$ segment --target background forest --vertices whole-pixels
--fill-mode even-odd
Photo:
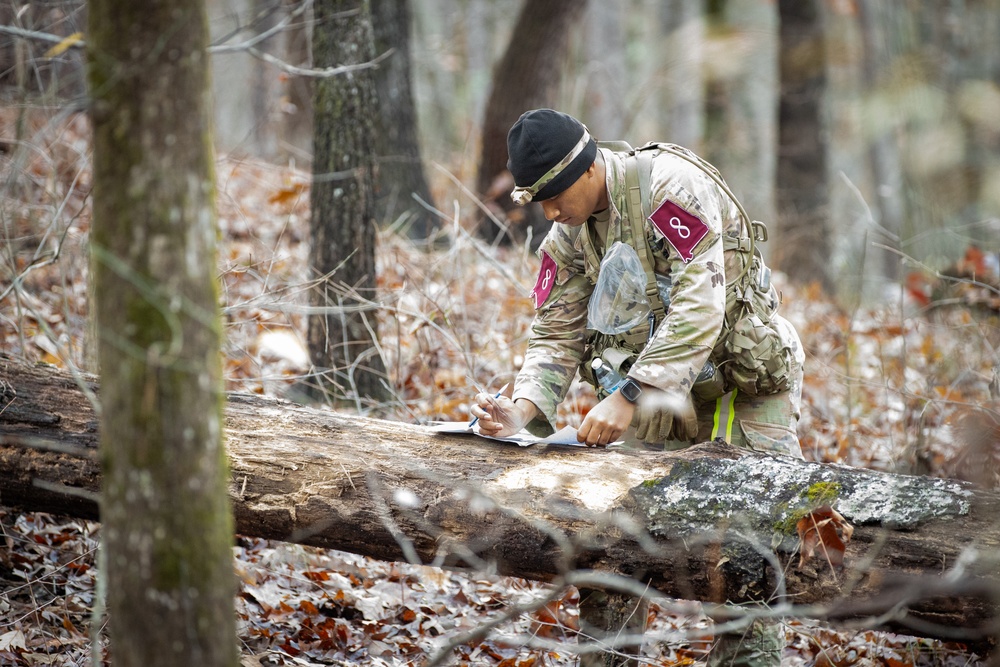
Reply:
[[[358,39],[316,19],[319,9],[353,11],[357,4],[286,0],[208,0],[225,388],[305,401],[317,360],[309,322],[317,291],[317,172],[317,138],[372,124],[360,141],[375,162],[374,226],[340,221],[340,229],[370,228],[373,242],[333,242],[345,255],[325,258],[345,276],[322,296],[324,305],[361,304],[374,315],[363,323],[365,351],[341,361],[350,380],[334,407],[407,422],[465,418],[475,386],[498,387],[513,377],[524,349],[537,263],[532,251],[546,227],[537,210],[510,211],[504,137],[511,122],[526,108],[548,106],[575,114],[601,139],[672,141],[694,149],[718,167],[753,217],[769,223],[765,253],[783,292],[783,312],[799,329],[807,351],[805,410],[799,433],[807,459],[904,473],[956,477],[994,488],[1000,476],[998,321],[1000,298],[1000,1],[760,0],[374,0],[359,5],[370,14],[373,95],[359,115],[330,118],[317,87],[346,80],[323,71],[346,63],[345,48]],[[0,354],[82,370],[93,368],[88,249],[92,218],[93,142],[84,69],[88,6],[78,0],[0,2]],[[237,549],[239,632],[245,664],[418,664],[458,630],[471,628],[535,592],[538,584],[488,575],[471,576],[243,539]],[[88,664],[98,524],[2,509],[7,552],[0,554],[0,664]],[[793,623],[788,626],[787,664],[968,664],[982,657],[939,642]],[[526,636],[570,643],[574,599],[570,594],[550,609],[525,615],[463,651],[468,664],[572,664],[572,650],[531,646]],[[652,664],[690,664],[704,659],[707,623],[686,603],[654,609],[654,626],[675,640],[646,650]],[[384,369],[378,396],[362,391],[353,372],[374,348]],[[559,412],[572,425],[594,404],[591,390],[578,384]],[[349,257],[371,252],[373,275],[350,274]],[[338,614],[319,613],[334,587]]]

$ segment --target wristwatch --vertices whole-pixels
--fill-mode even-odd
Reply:
[[[635,404],[638,400],[643,391],[641,386],[638,382],[628,376],[621,384],[619,387],[620,394],[629,402]]]

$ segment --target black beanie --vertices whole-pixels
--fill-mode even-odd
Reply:
[[[581,122],[569,115],[549,109],[538,109],[523,113],[509,131],[507,139],[509,159],[507,165],[514,178],[515,185],[520,188],[529,188],[568,155],[580,141],[587,129]],[[556,196],[576,182],[595,160],[597,149],[595,141],[591,138],[577,157],[538,192],[531,197],[531,201],[540,201]]]

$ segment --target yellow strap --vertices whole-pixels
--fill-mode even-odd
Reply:
[[[734,388],[733,390],[718,398],[716,402],[716,408],[713,418],[712,440],[722,437],[728,443],[732,443],[732,431],[736,413],[734,404],[738,390]]]

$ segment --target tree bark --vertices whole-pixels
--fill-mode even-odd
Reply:
[[[424,171],[418,134],[417,114],[412,91],[410,32],[411,28],[410,0],[372,0],[372,16],[376,57],[392,51],[375,73],[375,83],[378,99],[379,130],[375,137],[378,148],[376,185],[376,209],[378,222],[386,226],[404,218],[403,228],[410,239],[423,239],[440,226],[439,218],[414,199],[414,194],[429,205],[434,203]]]
[[[986,642],[997,621],[1000,495],[956,481],[900,475],[745,453],[712,442],[676,453],[514,445],[467,436],[440,436],[423,427],[320,411],[258,396],[231,395],[225,413],[232,474],[230,485],[238,533],[344,550],[386,560],[414,560],[441,565],[494,567],[501,573],[542,580],[592,569],[632,576],[668,596],[715,603],[765,599],[792,603],[787,614],[832,619],[864,619],[863,624],[926,636]],[[93,377],[74,378],[53,368],[0,361],[0,500],[6,505],[98,518],[97,504],[84,496],[97,490],[96,420],[82,389],[98,391]],[[820,555],[800,567],[795,525],[816,504],[833,500],[834,507],[855,527],[842,568],[832,569]],[[725,607],[709,606],[713,615],[722,617]]]
[[[134,3],[127,0],[93,0],[89,3],[88,78],[92,93],[93,149],[93,218],[90,240],[99,364],[104,381],[101,394],[102,531],[111,645],[116,665],[154,667],[180,664],[228,667],[238,664],[233,598],[236,590],[231,546],[233,522],[226,486],[228,472],[223,440],[221,334],[217,272],[214,153],[211,148],[207,14],[202,0],[177,0]]]
[[[312,361],[319,371],[314,380],[319,390],[311,392],[314,398],[369,400],[379,403],[386,396],[384,364],[377,348],[376,323],[372,317],[376,274],[375,256],[376,236],[374,197],[374,116],[377,110],[371,67],[315,81],[314,116],[314,149],[310,223],[311,265],[319,285],[312,291],[312,304],[321,310],[309,318],[308,343]],[[373,40],[368,0],[318,0],[315,4],[314,45],[315,65],[319,68],[363,64],[373,60]]]
[[[866,246],[883,245],[898,251],[906,220],[904,158],[900,149],[899,138],[906,119],[901,115],[883,114],[868,132],[867,143],[873,192],[868,201],[878,226],[871,230],[865,229],[851,230],[851,235],[860,238]],[[883,70],[899,58],[900,42],[905,42],[908,31],[895,29],[890,17],[906,14],[895,7],[864,1],[857,4],[857,20],[863,42],[860,70],[864,95],[868,97],[878,95],[887,86]],[[863,247],[858,250],[863,258],[870,253],[879,259],[874,264],[876,281],[881,284],[882,278],[898,282],[900,275],[900,256],[891,250],[874,247]],[[850,278],[858,282],[841,289],[846,293],[862,294],[864,272],[863,267]]]

